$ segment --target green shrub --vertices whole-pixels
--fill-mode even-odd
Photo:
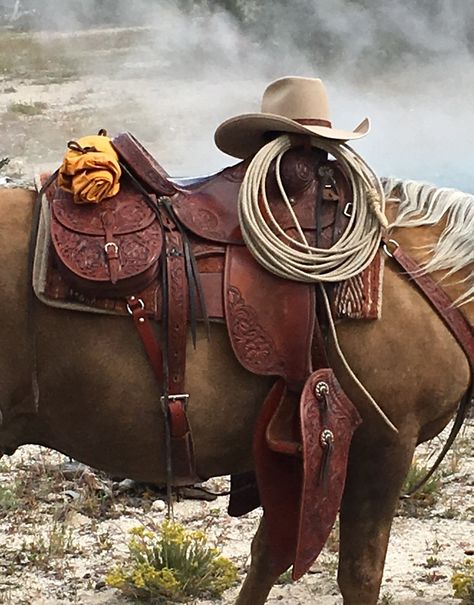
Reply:
[[[15,492],[14,486],[7,485],[5,486],[0,486],[0,516],[7,512],[15,509],[18,505],[18,500],[17,495]]]
[[[406,476],[403,488],[403,492],[410,492],[427,474],[430,469],[429,467],[414,460]],[[435,474],[427,480],[427,481],[418,491],[413,494],[413,497],[421,500],[426,499],[431,501],[436,499],[440,488],[440,480]]]
[[[426,514],[430,508],[436,504],[440,494],[441,483],[439,477],[435,474],[422,486],[408,498],[402,498],[400,502],[399,514],[417,517]],[[414,459],[405,479],[401,492],[403,495],[409,493],[426,475],[430,468]]]
[[[148,601],[159,604],[171,599],[176,602],[184,602],[194,598],[206,596],[218,597],[237,580],[237,571],[234,565],[220,554],[218,550],[207,545],[207,539],[203,533],[186,531],[181,524],[165,521],[157,530],[141,527],[131,529],[132,536],[129,542],[129,560],[110,571],[106,578],[107,584],[120,590],[129,598]]]
[[[459,567],[453,575],[451,581],[455,597],[461,599],[461,605],[474,605],[474,560],[467,560],[464,564]]]

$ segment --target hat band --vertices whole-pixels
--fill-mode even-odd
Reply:
[[[323,119],[309,118],[301,118],[299,119],[294,119],[294,121],[302,125],[319,126],[327,127],[331,129],[332,125],[331,121]]]

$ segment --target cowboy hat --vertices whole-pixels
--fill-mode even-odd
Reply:
[[[331,124],[327,96],[324,85],[320,79],[290,76],[281,78],[269,84],[263,95],[261,113],[253,113],[243,114],[226,120],[215,131],[215,141],[218,148],[231,156],[243,159],[251,155],[268,142],[267,132],[299,133],[319,136],[324,138],[342,141],[358,139],[366,135],[370,128],[369,118],[365,118],[354,130],[350,131],[333,128]]]

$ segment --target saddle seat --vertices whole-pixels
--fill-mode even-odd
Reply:
[[[330,180],[324,183],[318,209],[321,235],[319,244],[323,247],[328,247],[339,238],[347,222],[341,221],[341,225],[334,225],[338,208],[334,201],[340,201],[336,191],[349,190],[344,177],[333,161],[327,161],[322,152],[294,149],[286,153],[281,164],[281,174],[285,189],[291,198],[292,208],[303,230],[313,233],[315,229],[316,216],[315,201],[323,177],[330,176]],[[185,188],[178,188],[172,203],[175,211],[182,223],[194,234],[206,240],[227,244],[244,245],[239,223],[238,208],[237,202],[240,188],[250,160],[246,160],[232,167],[227,168],[203,183]],[[273,168],[267,178],[268,200],[272,213],[279,224],[284,230],[288,231],[294,228],[294,221],[278,189]]]

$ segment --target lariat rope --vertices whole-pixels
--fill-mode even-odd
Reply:
[[[256,260],[269,271],[283,278],[306,283],[335,282],[346,280],[360,273],[370,264],[379,248],[382,232],[389,224],[384,214],[385,199],[382,185],[373,171],[360,156],[346,144],[311,136],[311,145],[324,150],[338,160],[352,187],[353,199],[352,211],[346,228],[337,242],[327,249],[310,246],[296,216],[283,184],[280,171],[282,156],[293,146],[288,135],[282,135],[261,148],[250,163],[242,183],[239,194],[239,218],[243,237],[249,250]],[[274,218],[268,202],[265,183],[272,160],[276,160],[275,170],[277,183],[284,202],[292,218],[299,240],[287,234]]]
[[[288,135],[282,135],[261,148],[249,165],[239,191],[239,217],[242,234],[249,250],[256,260],[269,271],[283,278],[295,281],[319,284],[328,316],[331,334],[336,352],[351,377],[363,392],[367,401],[374,409],[391,432],[398,433],[397,429],[362,384],[350,367],[340,347],[328,297],[323,282],[336,282],[348,279],[360,273],[370,264],[379,249],[381,237],[388,224],[384,213],[385,199],[383,188],[376,174],[356,152],[346,144],[311,136],[312,146],[325,150],[338,160],[352,187],[353,199],[352,210],[347,227],[337,242],[327,249],[310,246],[295,213],[282,181],[280,167],[282,156],[293,146]],[[268,202],[265,183],[272,160],[276,160],[275,173],[279,190],[292,219],[300,240],[295,239],[286,233],[274,218]]]

